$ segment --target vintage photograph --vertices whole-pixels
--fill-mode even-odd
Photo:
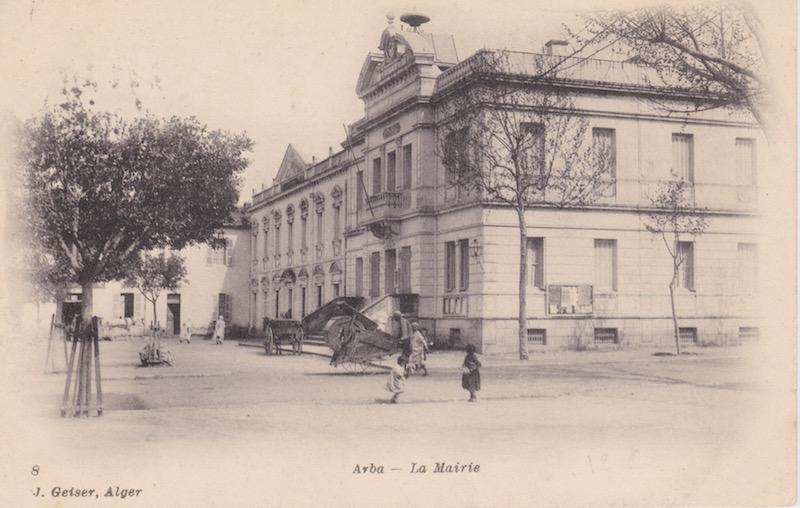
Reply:
[[[0,107],[4,210],[3,379],[1,506],[273,506],[277,507],[784,506],[796,504],[796,4],[783,0],[765,5],[742,3],[417,2],[411,4],[313,1],[151,2],[21,0],[0,5],[3,98]]]

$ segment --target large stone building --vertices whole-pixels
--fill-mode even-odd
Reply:
[[[426,33],[418,26],[427,19],[411,16],[399,28],[392,18],[377,40],[379,51],[366,55],[355,91],[364,104],[364,116],[349,126],[348,136],[322,160],[304,158],[294,145],[289,145],[271,187],[255,194],[245,209],[250,229],[232,228],[235,261],[216,265],[201,247],[189,254],[190,286],[163,300],[164,311],[176,297],[181,299],[180,320],[190,314],[195,327],[229,307],[233,323],[259,328],[264,317],[302,317],[339,295],[364,296],[369,304],[404,310],[425,324],[438,343],[476,344],[483,353],[516,351],[520,239],[515,211],[502,205],[477,200],[450,184],[436,147],[449,98],[481,81],[477,63],[487,50],[460,61],[452,36]],[[751,303],[758,278],[756,209],[758,201],[756,147],[766,145],[757,125],[744,112],[716,109],[688,114],[668,113],[657,104],[689,105],[698,97],[657,87],[646,69],[631,63],[562,57],[563,44],[552,40],[541,53],[504,52],[520,86],[536,86],[535,80],[526,81],[544,64],[565,63],[551,84],[569,93],[595,133],[613,146],[615,184],[612,193],[590,206],[566,209],[532,205],[526,212],[530,281],[527,292],[527,334],[531,347],[582,347],[606,343],[633,345],[671,342],[672,328],[668,286],[672,263],[660,239],[647,231],[642,220],[649,207],[648,192],[677,170],[690,184],[696,206],[705,208],[710,225],[706,233],[678,246],[687,260],[680,274],[677,302],[683,337],[690,342],[722,344],[758,335],[758,325]],[[116,296],[97,314],[116,317],[126,312],[120,287],[106,290]]]
[[[480,53],[459,62],[453,37],[426,33],[417,26],[396,27],[392,19],[379,38],[379,51],[367,54],[355,91],[364,103],[364,117],[352,124],[340,150],[321,160],[306,160],[290,144],[272,186],[254,195],[248,210],[252,223],[251,323],[256,324],[265,316],[303,316],[337,295],[361,295],[374,302],[393,294],[415,294],[410,311],[427,325],[439,342],[474,343],[485,352],[510,352],[517,348],[518,263],[519,241],[516,212],[506,207],[471,199],[449,184],[437,150],[437,135],[448,94],[459,87],[474,86],[478,72],[474,64]],[[641,344],[671,341],[672,326],[667,285],[671,275],[671,262],[660,239],[645,230],[642,215],[649,205],[648,193],[657,182],[669,179],[673,168],[690,182],[696,206],[707,209],[710,227],[705,234],[679,246],[686,258],[676,300],[684,339],[701,343],[724,343],[757,334],[758,328],[749,301],[757,280],[757,249],[755,211],[757,200],[756,146],[764,142],[755,122],[741,112],[719,110],[671,115],[655,105],[660,100],[681,104],[696,98],[654,86],[645,68],[622,62],[571,59],[559,56],[560,42],[546,44],[544,54],[507,52],[518,77],[555,58],[570,62],[553,83],[568,90],[594,130],[609,139],[614,149],[616,184],[610,197],[578,209],[529,208],[526,216],[531,278],[528,290],[528,338],[531,346],[582,347],[596,343]]]

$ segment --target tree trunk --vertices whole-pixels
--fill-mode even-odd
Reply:
[[[65,284],[59,284],[56,289],[55,294],[56,309],[55,312],[55,323],[66,324],[63,321],[63,304],[67,293],[67,289]]]
[[[154,298],[150,301],[152,302],[153,312],[153,329],[157,329],[158,327],[157,315],[156,306],[156,301],[158,301]]]
[[[675,303],[674,290],[675,283],[677,275],[677,271],[674,271],[672,280],[669,285],[671,307],[675,342],[677,353],[679,355],[681,354],[680,345],[680,341],[678,321],[677,316]]]
[[[81,284],[82,292],[82,298],[81,317],[84,327],[91,325],[91,319],[93,315],[93,282],[84,282]]]
[[[518,327],[518,333],[519,355],[520,360],[529,360],[527,341],[527,317],[526,315],[527,303],[527,228],[524,213],[524,207],[517,210],[519,223],[520,251],[519,292]]]

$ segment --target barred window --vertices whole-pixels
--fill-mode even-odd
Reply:
[[[611,292],[617,290],[617,244],[616,240],[600,239],[595,239],[594,244],[595,274],[595,288],[599,291]]]

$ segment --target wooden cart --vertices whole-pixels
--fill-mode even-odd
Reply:
[[[267,355],[281,355],[283,351],[280,347],[285,344],[290,344],[292,347],[292,353],[297,355],[302,354],[303,342],[305,334],[301,322],[287,319],[269,319],[265,318],[264,323],[265,340],[264,341],[265,351]]]

